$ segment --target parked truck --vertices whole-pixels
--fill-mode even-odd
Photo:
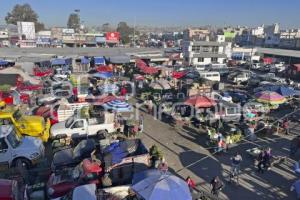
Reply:
[[[20,164],[28,168],[38,163],[38,162],[44,155],[45,148],[44,147],[41,140],[36,138],[27,136],[23,137],[18,135],[13,125],[2,125],[0,128],[0,166],[5,169],[15,166],[17,166]]]
[[[23,135],[31,136],[40,138],[42,141],[47,142],[49,137],[49,132],[51,124],[49,119],[45,121],[43,117],[37,116],[28,116],[23,114],[20,109],[16,109],[13,107],[8,107],[0,111],[0,124],[3,125],[14,125],[16,129],[18,134]]]
[[[78,115],[80,114],[75,114],[67,119],[66,121],[63,121],[53,125],[50,130],[52,139],[53,138],[57,138],[58,137],[65,136],[74,138],[90,136],[104,136],[104,137],[109,133],[115,132],[116,128],[115,127],[115,121],[114,113],[105,112],[103,117],[101,118],[84,118],[80,116]]]

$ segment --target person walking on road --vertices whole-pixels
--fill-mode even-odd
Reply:
[[[283,123],[283,127],[285,131],[285,134],[288,135],[289,133],[289,121],[290,120],[286,119],[285,120]]]
[[[240,169],[240,165],[242,161],[242,156],[237,152],[231,159],[232,163],[231,164],[230,179],[231,179],[236,176],[237,177],[237,181],[238,181],[238,177]]]
[[[210,183],[212,188],[211,193],[214,195],[218,196],[220,191],[221,191],[224,186],[223,182],[222,182],[218,176],[217,176],[213,178]]]
[[[189,187],[190,191],[194,191],[192,190],[196,189],[196,185],[194,181],[194,179],[193,181],[189,175],[186,179],[186,182]]]
[[[142,113],[139,118],[139,132],[141,132],[142,133],[144,129],[144,117]]]

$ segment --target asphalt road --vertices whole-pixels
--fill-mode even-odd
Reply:
[[[292,170],[292,166],[295,161],[290,159],[285,163],[277,164],[268,171],[263,174],[257,173],[254,164],[254,159],[246,153],[246,150],[258,146],[269,146],[273,149],[274,155],[276,154],[288,156],[290,140],[299,132],[300,128],[299,124],[291,124],[291,135],[270,136],[270,137],[258,139],[255,143],[251,143],[243,141],[237,146],[230,149],[228,153],[217,155],[213,154],[205,145],[206,138],[206,134],[187,127],[174,128],[169,124],[155,119],[144,112],[145,121],[144,128],[144,133],[140,136],[149,148],[155,143],[162,150],[171,171],[185,179],[187,176],[191,176],[199,184],[198,188],[210,192],[210,187],[209,183],[214,176],[219,175],[226,185],[220,197],[222,199],[238,200],[243,199],[282,199],[286,200],[291,199],[295,199],[295,193],[289,190],[292,183],[296,180],[296,176]],[[241,166],[241,173],[238,186],[236,183],[228,183],[228,174],[231,163],[230,158],[236,152],[240,152],[243,158]]]

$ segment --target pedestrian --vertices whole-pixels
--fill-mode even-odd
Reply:
[[[164,157],[161,157],[159,167],[158,165],[158,169],[165,173],[168,171],[168,166],[167,162],[166,162]]]
[[[262,150],[259,155],[257,161],[258,161],[257,165],[258,169],[257,172],[261,173],[265,172],[263,171],[264,163],[265,151]]]
[[[152,145],[150,149],[149,150],[150,157],[151,163],[151,167],[156,168],[158,167],[158,161],[162,158],[162,154],[156,145]]]
[[[139,118],[139,132],[141,132],[141,134],[144,130],[144,117],[142,113]]]
[[[289,133],[289,121],[287,117],[283,123],[283,127],[285,131],[285,134],[288,135]]]
[[[238,175],[238,174],[240,170],[240,165],[242,161],[242,157],[238,152],[234,155],[236,156],[231,157],[231,162],[232,160],[231,167],[231,176],[233,177],[237,175]]]
[[[212,188],[211,191],[212,194],[218,196],[220,191],[221,191],[224,186],[223,182],[222,182],[218,176],[217,176],[213,178],[210,183]]]
[[[121,93],[120,91],[121,96],[125,96],[127,93],[127,91],[125,87],[123,86],[121,89]]]
[[[153,103],[151,99],[148,101],[148,114],[152,115],[153,109]]]
[[[295,181],[292,186],[291,185],[290,191],[294,191],[295,189],[297,196],[297,200],[300,200],[300,179],[296,181]]]
[[[264,168],[269,170],[271,166],[271,159],[272,157],[271,152],[271,148],[267,148],[265,151],[263,159]]]
[[[186,179],[186,182],[190,189],[191,192],[193,190],[196,189],[196,185],[194,181],[192,180],[190,176],[189,175]]]

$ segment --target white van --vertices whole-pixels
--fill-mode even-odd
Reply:
[[[203,72],[199,72],[201,78],[207,79],[208,80],[220,82],[220,74],[219,72],[211,71],[201,71]]]

